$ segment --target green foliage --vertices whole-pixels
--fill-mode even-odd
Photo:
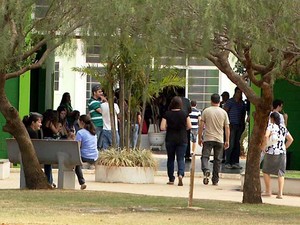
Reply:
[[[0,69],[6,73],[12,75],[7,79],[18,76],[31,69],[40,67],[50,53],[59,46],[69,43],[72,38],[79,34],[78,28],[86,25],[89,17],[88,12],[95,0],[80,1],[66,0],[57,0],[53,1],[47,0],[43,1],[33,0],[5,0],[0,2],[0,43]],[[64,49],[66,54],[68,50]]]
[[[112,148],[111,149],[101,152],[98,160],[98,164],[107,166],[111,166],[132,167],[148,167],[155,168],[157,167],[157,163],[152,154],[150,150],[120,150]]]

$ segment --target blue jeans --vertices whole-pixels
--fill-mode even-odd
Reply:
[[[137,124],[135,124],[133,128],[132,139],[132,148],[134,149],[136,146],[138,137],[139,129],[139,125]]]
[[[175,155],[176,157],[178,168],[177,175],[179,176],[180,174],[183,178],[184,175],[185,165],[184,157],[186,152],[187,147],[187,143],[175,144],[177,143],[170,142],[166,142],[167,156],[167,171],[169,179],[170,182],[174,182],[175,178],[174,173],[174,167]]]
[[[112,134],[111,130],[103,130],[102,133],[102,148],[105,150],[109,148],[111,145],[112,147]],[[116,132],[116,144],[117,148],[119,144],[119,135],[117,130]]]
[[[229,147],[225,152],[225,164],[231,164],[229,165],[237,164],[239,163],[240,151],[240,140],[242,133],[244,130],[244,126],[240,125],[238,125],[230,124],[230,134]]]
[[[96,127],[97,142],[97,146],[99,150],[100,149],[102,148],[102,135],[103,127]]]
[[[51,185],[53,184],[53,180],[52,169],[52,165],[45,164],[44,167],[44,172],[47,178],[48,183]]]

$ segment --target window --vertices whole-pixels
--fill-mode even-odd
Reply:
[[[55,62],[54,78],[54,91],[59,91],[59,84],[60,70],[60,66],[59,62]]]
[[[49,2],[45,0],[38,0],[36,4],[35,17],[36,19],[40,19],[44,17],[45,17],[46,14],[49,9]]]
[[[188,71],[189,75],[189,86],[188,84],[189,99],[197,101],[197,107],[202,110],[210,105],[210,98],[213,93],[218,93],[219,87],[219,71],[216,69],[195,69],[191,70],[191,69]]]
[[[100,46],[98,45],[91,45],[93,46],[88,46],[86,52],[86,63],[100,63]]]
[[[86,113],[88,113],[88,109],[87,104],[89,99],[91,98],[92,94],[92,87],[97,84],[99,84],[99,81],[94,77],[90,76],[86,76],[87,79],[86,84]],[[105,68],[101,68],[101,67],[95,69],[99,70],[99,74],[102,74],[99,76],[102,76],[104,74],[105,70]]]

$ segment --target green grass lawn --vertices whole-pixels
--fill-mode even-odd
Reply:
[[[232,202],[205,200],[193,200],[193,208],[187,208],[187,198],[175,198],[159,197],[92,191],[68,191],[54,190],[44,191],[14,190],[0,190],[0,225],[31,224],[67,224],[71,225],[78,224],[118,224],[122,225],[157,224],[171,225],[198,224],[213,225],[220,224],[224,225],[239,224],[257,224],[261,225],[272,224],[299,224],[300,218],[299,208],[293,207],[278,206],[265,204],[253,205]]]
[[[287,178],[299,178],[300,180],[300,171],[291,170],[287,170],[285,176]]]

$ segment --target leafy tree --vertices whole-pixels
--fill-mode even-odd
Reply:
[[[162,35],[162,31],[156,28],[157,24],[156,17],[152,16],[157,12],[156,4],[152,4],[152,1],[123,1],[113,0],[96,6],[90,11],[91,19],[89,29],[86,36],[83,37],[89,45],[95,43],[100,44],[100,62],[105,64],[105,78],[98,80],[112,93],[112,87],[118,86],[120,91],[119,101],[120,109],[120,143],[121,147],[129,148],[131,122],[133,122],[142,103],[142,116],[145,108],[146,101],[152,96],[160,91],[167,85],[184,85],[181,79],[175,79],[174,71],[168,71],[168,76],[164,77],[163,74],[167,74],[160,66],[152,63],[152,59],[161,56],[166,46],[160,45],[158,36]],[[106,81],[111,81],[109,86]]]
[[[166,9],[168,17],[160,23],[164,25],[167,37],[171,37],[172,49],[194,55],[204,56],[212,62],[234,83],[243,91],[255,108],[254,116],[254,125],[248,150],[243,198],[243,203],[261,203],[260,169],[259,164],[260,160],[261,144],[267,124],[273,100],[273,86],[275,81],[282,78],[292,81],[296,71],[294,65],[299,64],[300,50],[299,30],[300,26],[300,2],[295,0],[262,1],[256,0],[251,1],[233,0],[205,0],[199,1],[195,0],[179,1],[169,1],[161,7]],[[247,71],[242,76],[233,70],[232,61],[233,57],[237,59]],[[253,86],[259,87],[261,93],[255,93]],[[252,83],[249,87],[247,80]]]
[[[0,111],[6,120],[6,124],[3,127],[3,131],[7,132],[14,136],[19,144],[25,176],[26,184],[29,189],[50,188],[41,169],[35,153],[33,145],[16,109],[11,104],[7,98],[4,87],[7,80],[19,77],[27,71],[41,67],[51,53],[59,46],[67,42],[70,38],[74,38],[76,34],[79,34],[77,29],[86,24],[88,16],[87,12],[91,6],[92,1],[54,0],[45,0],[41,1],[27,0],[2,0],[0,7],[0,30],[1,34],[0,57]],[[36,53],[45,47],[46,51],[42,51],[40,58],[36,58]],[[42,7],[36,8],[37,3]]]

